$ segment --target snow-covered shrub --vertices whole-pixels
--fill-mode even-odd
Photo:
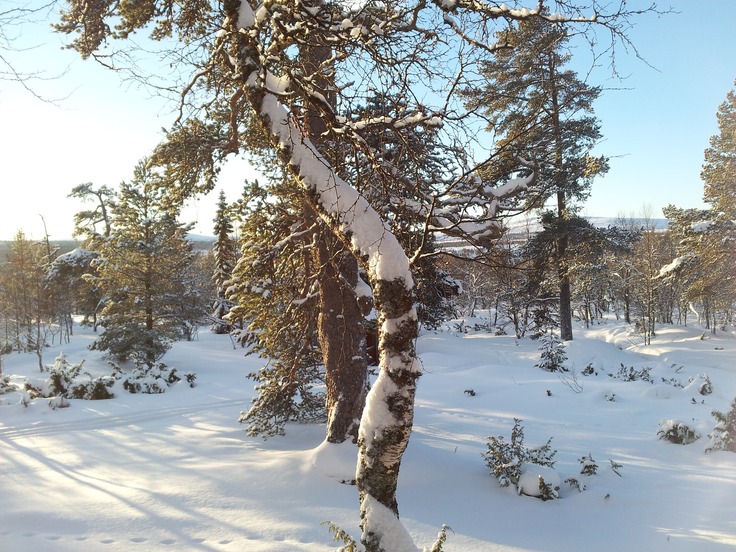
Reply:
[[[699,374],[698,376],[690,379],[690,386],[694,386],[694,388],[697,388],[699,394],[705,396],[710,395],[713,391],[712,382],[707,374]]]
[[[565,349],[565,345],[557,334],[553,332],[543,334],[540,338],[540,345],[539,350],[541,351],[540,360],[535,366],[547,371],[566,371],[564,364],[567,359]]]
[[[164,393],[167,388],[181,379],[175,368],[169,368],[165,363],[159,363],[149,367],[147,364],[138,364],[131,374],[125,375],[117,365],[113,365],[116,371],[115,377],[123,381],[123,388],[131,393],[155,394]]]
[[[196,382],[196,374],[191,372],[190,372],[184,375],[187,382],[192,389],[196,386],[195,380]]]
[[[511,439],[508,443],[503,436],[488,436],[487,450],[483,456],[492,473],[497,479],[501,487],[506,487],[512,484],[518,487],[521,476],[525,465],[528,464],[552,468],[554,464],[554,455],[558,452],[551,447],[551,437],[543,446],[535,448],[528,448],[524,446],[524,430],[520,419],[514,419],[514,426],[511,433]],[[559,480],[556,484],[559,488]]]
[[[626,382],[639,381],[645,381],[650,383],[654,383],[653,379],[650,373],[652,369],[651,367],[647,367],[637,370],[632,366],[627,367],[622,363],[620,363],[619,371],[615,374],[609,374],[609,376]]]
[[[581,372],[582,375],[587,376],[597,375],[597,373],[595,370],[593,363],[591,361]]]
[[[718,451],[727,451],[736,452],[736,398],[732,401],[730,411],[725,413],[718,411],[713,411],[712,414],[716,419],[717,423],[714,427],[712,432],[708,434],[709,442],[705,450],[706,453]]]
[[[10,376],[5,376],[0,373],[0,395],[12,392],[17,390],[17,386],[10,382]]]
[[[659,429],[656,433],[660,439],[664,439],[673,443],[686,445],[694,442],[701,436],[698,432],[683,422],[676,420],[668,419],[660,422]]]
[[[590,476],[597,474],[598,466],[592,457],[592,454],[589,454],[580,458],[579,461],[582,467],[580,473],[584,475]]]
[[[546,501],[559,498],[560,482],[560,478],[556,471],[551,467],[532,463],[525,463],[522,468],[517,488],[517,493],[539,498]]]
[[[62,353],[56,358],[53,366],[47,366],[49,374],[48,379],[40,384],[35,384],[31,382],[25,382],[25,388],[31,398],[42,397],[60,397],[64,399],[101,400],[112,398],[114,394],[108,389],[114,384],[114,378],[110,376],[102,376],[93,378],[90,373],[82,370],[84,360],[76,364],[69,363],[67,356]],[[69,406],[58,400],[58,404],[49,404],[54,409]]]
[[[58,395],[51,398],[48,403],[49,407],[53,410],[62,408],[66,408],[70,406],[70,403],[62,395]]]

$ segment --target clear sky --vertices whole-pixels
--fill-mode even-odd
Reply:
[[[596,180],[582,214],[603,217],[638,214],[647,206],[655,217],[661,217],[661,208],[670,203],[683,207],[700,207],[703,188],[699,175],[709,137],[717,132],[715,113],[736,80],[736,0],[702,0],[698,2],[675,0],[660,3],[660,7],[672,6],[679,14],[641,17],[629,36],[650,66],[619,50],[616,61],[620,74],[628,76],[624,81],[610,80],[608,71],[600,71],[589,83],[607,88],[594,107],[602,126],[603,140],[597,152],[611,157],[609,174]],[[170,106],[143,90],[121,82],[117,75],[89,61],[82,61],[75,52],[61,50],[62,38],[35,25],[23,27],[18,43],[31,48],[13,57],[24,71],[45,70],[48,80],[32,83],[41,96],[60,100],[52,104],[40,101],[16,83],[0,81],[0,238],[11,239],[20,228],[31,238],[43,237],[43,216],[52,240],[72,237],[72,215],[83,207],[66,196],[75,185],[85,182],[114,186],[131,178],[134,165],[151,151],[162,136],[161,129],[174,121]],[[254,172],[243,162],[226,167],[213,194],[192,203],[184,213],[185,222],[196,222],[195,233],[211,234],[218,189],[224,190],[229,200],[239,198],[245,178],[254,178]],[[650,0],[631,0],[631,7],[648,5]]]

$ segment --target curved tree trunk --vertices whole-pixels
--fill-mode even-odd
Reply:
[[[268,133],[276,151],[304,192],[305,199],[338,238],[365,266],[374,295],[379,327],[380,374],[368,395],[359,430],[359,454],[356,478],[360,494],[362,538],[367,550],[393,552],[416,549],[408,533],[399,524],[396,492],[400,463],[408,442],[413,422],[416,381],[421,372],[413,343],[419,331],[413,302],[413,282],[407,257],[397,239],[385,226],[380,216],[356,190],[340,179],[327,160],[302,133],[273,93],[266,88],[267,70],[261,64],[255,36],[247,31],[256,19],[247,2],[226,2],[224,6],[228,20],[225,24],[236,41],[234,56],[236,74],[245,97],[253,109],[257,120]]]

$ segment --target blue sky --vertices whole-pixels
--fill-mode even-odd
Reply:
[[[651,67],[620,49],[616,61],[620,74],[628,77],[622,81],[611,79],[608,70],[597,71],[590,83],[607,88],[594,107],[602,126],[603,139],[596,152],[611,157],[609,174],[595,181],[591,196],[581,212],[589,216],[639,215],[647,207],[654,217],[661,217],[661,208],[670,203],[683,207],[701,207],[702,185],[699,175],[709,137],[717,132],[715,113],[736,80],[736,0],[703,0],[699,2],[674,0],[659,7],[672,6],[679,14],[640,17],[628,35]],[[82,182],[112,185],[130,179],[134,165],[154,147],[173,118],[169,105],[136,87],[121,83],[118,76],[70,51],[61,51],[62,38],[45,31],[45,27],[27,26],[22,29],[21,44],[32,49],[17,54],[16,59],[32,70],[43,69],[53,79],[34,83],[39,93],[48,98],[62,98],[56,104],[42,103],[17,84],[0,81],[0,175],[3,199],[0,205],[0,239],[11,239],[19,228],[33,238],[43,237],[42,215],[52,239],[71,237],[73,215],[82,205],[66,197],[71,188]],[[195,232],[210,234],[217,190],[208,197],[192,203],[185,213],[186,220],[196,222]],[[255,174],[243,163],[227,166],[218,184],[232,201],[241,194],[243,180]],[[632,7],[648,5],[648,0],[633,1]]]

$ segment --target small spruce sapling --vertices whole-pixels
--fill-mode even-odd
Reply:
[[[727,412],[713,411],[712,414],[717,420],[712,432],[708,434],[709,439],[709,443],[705,450],[706,453],[718,451],[725,451],[736,452],[736,398],[734,398],[731,404],[731,409]]]
[[[444,545],[447,540],[447,531],[453,531],[447,524],[443,524],[439,532],[436,540],[431,547],[430,552],[442,552],[444,549]]]
[[[580,458],[579,461],[582,467],[580,472],[582,475],[591,476],[597,474],[598,466],[592,457],[590,453],[589,454]]]
[[[559,371],[566,371],[564,364],[567,359],[565,350],[565,346],[558,335],[553,332],[543,334],[540,338],[540,362],[534,366],[550,372]]]
[[[508,443],[503,436],[488,436],[487,450],[483,455],[487,465],[491,469],[491,473],[496,477],[501,487],[506,487],[513,484],[518,489],[519,482],[522,472],[523,464],[528,463],[553,468],[555,462],[554,457],[557,451],[551,447],[552,437],[542,446],[534,448],[528,448],[524,446],[524,430],[521,419],[515,419],[511,434],[511,439]]]

